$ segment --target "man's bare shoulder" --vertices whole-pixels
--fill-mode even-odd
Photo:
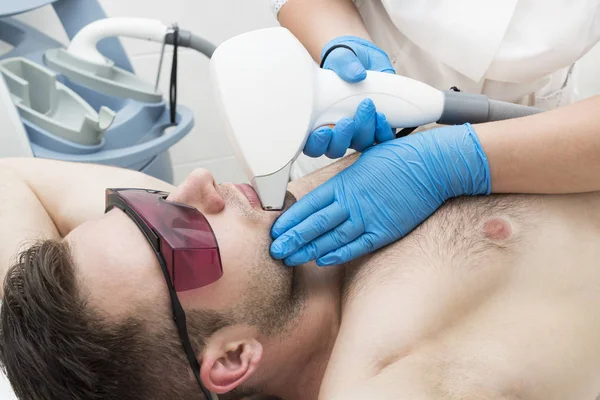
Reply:
[[[36,195],[17,172],[6,162],[0,161],[0,276],[2,280],[10,265],[15,260],[16,254],[31,242],[42,239],[58,239],[59,235],[53,221]]]

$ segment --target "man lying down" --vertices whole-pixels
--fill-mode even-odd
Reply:
[[[599,193],[555,196],[500,196],[461,198],[449,202],[404,239],[342,267],[319,268],[314,263],[291,269],[269,257],[269,230],[278,213],[262,211],[250,188],[216,183],[207,170],[194,170],[178,188],[130,170],[36,159],[0,159],[0,255],[6,275],[1,316],[1,361],[18,397],[22,399],[203,399],[173,320],[169,291],[156,253],[134,220],[118,206],[105,213],[105,188],[145,188],[169,192],[165,205],[196,209],[205,216],[218,245],[223,275],[210,284],[177,293],[187,317],[187,328],[205,387],[223,399],[238,399],[257,394],[293,399],[594,399],[600,392],[600,201]],[[289,185],[289,192],[298,199],[354,161],[351,156]]]

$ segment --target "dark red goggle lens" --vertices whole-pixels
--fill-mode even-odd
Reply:
[[[106,210],[115,207],[121,208],[133,219],[148,238],[151,245],[163,256],[172,284],[177,292],[196,289],[214,282],[220,278],[223,273],[218,245],[213,231],[204,215],[195,208],[183,204],[166,201],[168,193],[141,189],[107,189],[106,194]]]

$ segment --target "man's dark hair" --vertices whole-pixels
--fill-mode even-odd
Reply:
[[[76,272],[69,248],[65,242],[49,240],[40,242],[19,254],[17,261],[8,271],[4,284],[4,296],[0,317],[0,359],[3,368],[18,398],[30,400],[101,400],[202,399],[201,391],[193,376],[172,320],[169,314],[139,307],[129,317],[118,319],[109,317],[90,305],[79,287]],[[215,313],[188,312],[188,329],[196,354],[204,347],[203,339],[231,322]]]

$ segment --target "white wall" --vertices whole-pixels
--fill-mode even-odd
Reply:
[[[195,126],[188,136],[173,147],[170,152],[173,164],[176,183],[181,182],[191,170],[197,167],[204,167],[210,169],[219,182],[227,181],[242,182],[246,180],[232,154],[220,122],[216,117],[216,110],[211,99],[207,77],[208,73],[208,58],[188,49],[182,49],[179,54],[178,101],[193,111],[195,118]],[[181,28],[190,30],[216,44],[236,35],[247,31],[278,25],[271,11],[269,0],[99,0],[110,17],[134,17],[155,18],[167,23],[177,22]],[[160,44],[125,38],[122,42],[138,76],[150,82],[155,82],[161,48]],[[68,43],[68,39],[51,7],[46,7],[19,17],[20,20],[34,26],[64,43]],[[160,86],[167,99],[172,53],[166,53],[163,63]]]

